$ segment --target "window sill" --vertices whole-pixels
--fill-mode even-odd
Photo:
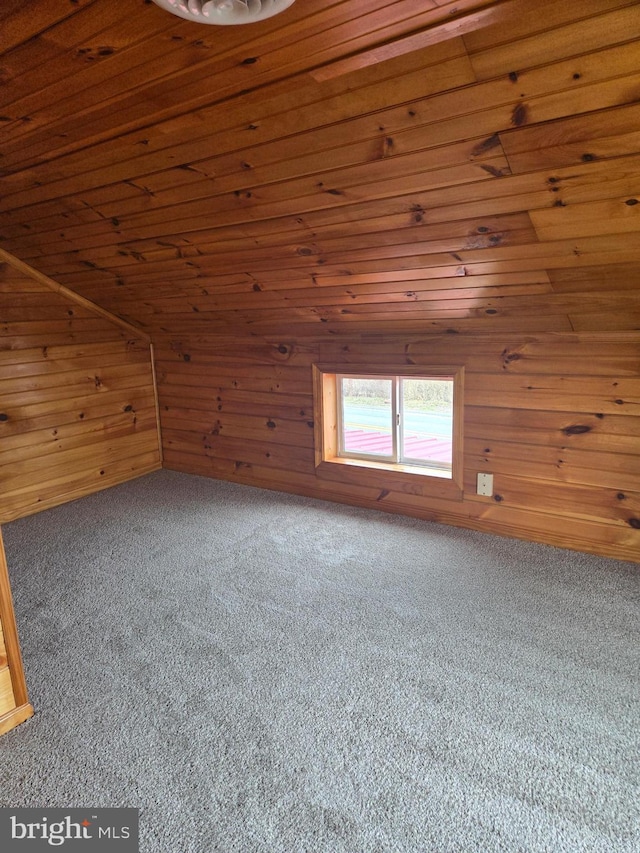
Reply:
[[[393,463],[383,463],[374,461],[337,457],[333,457],[322,461],[315,467],[318,478],[357,485],[386,488],[409,494],[435,497],[455,501],[462,501],[464,496],[462,488],[455,482],[447,471]]]
[[[450,471],[433,467],[405,464],[407,463],[380,462],[375,460],[361,459],[353,457],[335,457],[324,461],[326,461],[336,464],[345,464],[370,469],[374,469],[382,471],[393,471],[420,476],[433,477],[443,479],[452,480],[452,475]]]

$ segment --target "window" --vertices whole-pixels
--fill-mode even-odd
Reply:
[[[340,373],[337,378],[338,426],[338,457],[367,459],[427,467],[450,478],[452,467],[453,427],[453,376],[366,376]]]
[[[462,367],[440,367],[431,369],[415,366],[404,368],[402,374],[384,367],[367,368],[351,366],[348,373],[344,366],[316,365],[314,369],[316,472],[318,476],[355,483],[384,485],[386,480],[390,487],[418,494],[430,493],[457,499],[462,498]]]

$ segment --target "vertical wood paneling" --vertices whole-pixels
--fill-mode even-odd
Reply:
[[[266,487],[418,516],[423,518],[640,562],[640,336],[632,332],[609,336],[568,334],[501,337],[449,335],[404,337],[380,336],[375,343],[356,338],[325,343],[259,345],[245,341],[216,346],[215,339],[197,338],[165,341],[157,348],[159,393],[166,467]],[[463,501],[445,500],[427,486],[401,491],[385,480],[384,473],[360,475],[351,471],[329,481],[316,476],[312,415],[313,393],[311,364],[318,361],[363,366],[379,363],[430,367],[457,364],[465,367],[464,492]],[[494,473],[495,495],[491,498],[475,495],[476,474],[480,472]]]

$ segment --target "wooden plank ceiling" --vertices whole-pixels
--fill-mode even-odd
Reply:
[[[246,27],[210,27],[184,21],[143,0],[5,0],[0,13],[1,234],[3,248],[59,282],[155,336],[197,334],[259,335],[270,338],[389,332],[627,330],[640,328],[640,3],[627,0],[300,0],[280,16]]]

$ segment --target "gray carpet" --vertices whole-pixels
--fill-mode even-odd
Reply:
[[[143,853],[383,853],[388,851],[550,853],[565,851],[627,853],[640,849],[638,797],[638,565],[164,471],[3,527],[30,692],[37,716],[0,740],[0,804],[12,806],[131,806],[140,808]]]

